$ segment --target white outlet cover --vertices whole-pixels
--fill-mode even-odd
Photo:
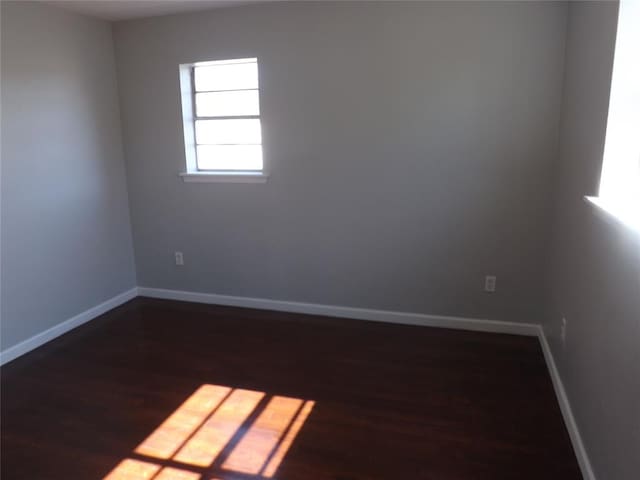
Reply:
[[[485,292],[495,292],[496,288],[497,278],[496,276],[488,275],[485,278],[485,283],[484,288]]]

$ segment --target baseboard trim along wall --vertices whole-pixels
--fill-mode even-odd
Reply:
[[[138,290],[136,287],[115,296],[110,299],[48,329],[0,352],[0,365],[3,365],[20,356],[25,354],[83,324],[88,322],[105,313],[121,305],[134,298],[138,295]]]
[[[554,359],[550,346],[543,328],[539,326],[539,331],[538,336],[556,395],[567,430],[570,436],[574,451],[580,467],[582,474],[584,480],[596,480],[596,478],[577,424],[565,389]]]
[[[539,328],[536,324],[519,323],[470,318],[434,315],[370,309],[296,302],[257,298],[222,295],[152,288],[139,287],[138,295],[148,297],[211,304],[278,311],[382,322],[398,324],[436,327],[456,329],[533,336],[537,336]]]
[[[538,337],[561,410],[584,480],[596,480],[561,378],[542,326],[537,324],[508,322],[480,319],[358,308],[224,295],[142,287],[137,287],[120,294],[0,353],[0,366],[18,357],[138,296],[181,301],[287,312],[400,324],[530,336]]]
[[[538,324],[508,322],[480,319],[422,314],[315,304],[255,298],[151,288],[138,287],[138,295],[147,297],[201,303],[308,314],[409,325],[436,327],[496,333],[503,333],[538,337],[561,410],[584,480],[596,480],[565,390],[542,326]]]

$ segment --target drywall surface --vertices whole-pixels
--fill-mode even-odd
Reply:
[[[337,305],[539,323],[550,209],[550,177],[556,154],[565,44],[566,4],[553,2],[445,2],[296,2],[244,7],[115,23],[114,30],[138,279],[141,286]],[[181,124],[178,65],[187,62],[257,56],[259,63],[265,160],[272,174],[266,184],[184,184],[177,175],[186,168]],[[482,292],[485,274],[498,275],[498,290],[493,295]],[[175,267],[173,251],[184,251],[185,266]]]
[[[557,203],[551,271],[551,302],[545,326],[557,364],[597,478],[601,480],[630,480],[638,478],[640,464],[640,236],[583,200],[583,196],[597,193],[603,153],[617,20],[616,3],[571,2],[568,27],[567,64],[556,199]],[[568,320],[565,345],[559,338],[562,316]]]
[[[108,23],[90,19],[55,8],[31,2],[2,2],[1,49],[2,184],[1,188],[2,350],[7,348],[90,308],[136,285],[120,127],[111,27]]]

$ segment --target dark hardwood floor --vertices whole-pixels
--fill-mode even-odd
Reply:
[[[536,338],[395,325],[139,298],[2,367],[2,412],[1,479],[182,479],[258,480],[269,477],[292,480],[431,479],[435,480],[522,479],[581,479],[539,344]]]

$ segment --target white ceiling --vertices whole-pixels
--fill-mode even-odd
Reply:
[[[41,0],[51,4],[79,13],[107,20],[113,21],[145,17],[173,14],[177,13],[243,5],[278,0]]]

